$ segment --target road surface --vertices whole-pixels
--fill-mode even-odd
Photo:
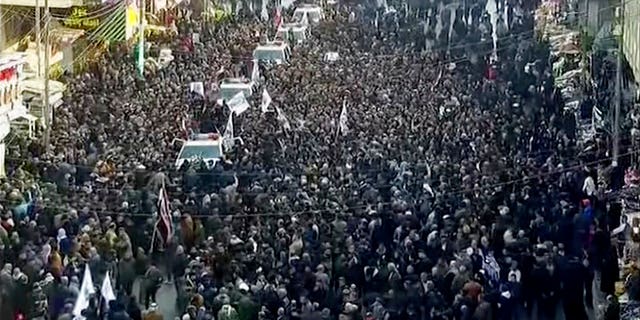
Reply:
[[[180,317],[182,314],[177,311],[176,308],[177,294],[173,283],[167,284],[168,283],[163,283],[156,296],[157,300],[157,304],[160,311],[163,316],[164,320],[173,320],[177,317]],[[132,292],[137,296],[140,292],[141,277],[134,282],[134,283]],[[144,297],[138,297],[138,301],[140,302],[140,307],[142,311],[146,310],[144,304]]]

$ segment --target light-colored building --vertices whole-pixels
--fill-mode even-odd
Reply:
[[[19,54],[0,54],[0,176],[4,176],[4,159],[6,147],[5,140],[11,131],[15,129],[25,129],[28,134],[32,134],[35,124],[35,117],[29,115],[27,110],[22,101],[22,85],[24,78],[24,66],[26,62],[23,55]]]
[[[623,10],[624,21],[623,30],[623,48],[625,56],[630,66],[633,71],[636,82],[640,84],[640,0],[623,0],[624,7]]]
[[[576,4],[575,11],[583,25],[592,35],[597,34],[604,24],[613,20],[615,12],[615,7],[610,0],[569,0],[570,3]]]

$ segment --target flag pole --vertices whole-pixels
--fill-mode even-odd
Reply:
[[[101,294],[98,300],[98,304],[97,309],[98,313],[100,316],[104,316],[103,305],[104,296],[103,298]],[[107,275],[104,276],[108,276],[108,273]]]
[[[161,214],[159,205],[160,195],[164,197],[164,193],[163,190],[165,190],[165,183],[164,176],[162,180],[162,185],[160,190],[159,193],[159,197],[157,202],[158,208],[157,210],[158,212],[154,225],[154,230],[152,235],[151,244],[150,248],[149,253],[150,254],[155,251],[155,242],[157,235],[158,229],[157,225],[159,221],[162,217],[160,216]]]
[[[137,59],[137,68],[140,76],[144,78],[144,68],[145,60],[144,56],[145,36],[145,6],[146,4],[144,0],[140,0],[139,3],[140,8],[139,9],[139,37]]]
[[[152,234],[151,244],[150,245],[149,254],[153,253],[154,251],[154,246],[156,237],[157,229],[157,224],[158,220],[156,218],[156,222],[154,224],[154,230]]]

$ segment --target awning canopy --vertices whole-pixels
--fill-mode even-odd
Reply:
[[[33,79],[29,79],[22,82],[22,86],[25,91],[29,91],[39,93],[44,92],[44,80]],[[56,93],[63,93],[66,89],[66,85],[63,83],[58,81],[50,80],[49,83],[50,94],[52,95]]]

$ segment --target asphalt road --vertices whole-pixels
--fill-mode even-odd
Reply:
[[[156,296],[157,302],[156,300],[157,305],[165,320],[173,320],[177,317],[180,317],[181,315],[176,309],[177,294],[173,283],[167,284],[168,283],[163,283]],[[139,295],[140,289],[141,279],[137,279],[134,283],[133,290],[132,290],[134,294]],[[144,297],[139,297],[138,299],[140,303],[141,310],[146,310],[144,304]]]

